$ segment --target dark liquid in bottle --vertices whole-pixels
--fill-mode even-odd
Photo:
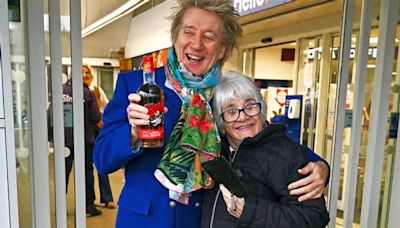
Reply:
[[[139,136],[140,142],[142,147],[147,148],[162,147],[164,140],[164,106],[163,101],[164,97],[162,89],[155,84],[146,83],[139,88],[138,93],[141,97],[141,101],[140,104],[144,106],[149,110],[148,114],[150,115],[149,125],[145,126],[141,126],[139,130]]]

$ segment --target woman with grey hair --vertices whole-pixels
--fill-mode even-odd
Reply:
[[[304,177],[297,173],[298,169],[302,167],[309,161],[309,157],[302,147],[287,136],[285,126],[278,124],[269,124],[266,120],[266,106],[258,89],[248,77],[235,72],[231,72],[221,78],[220,84],[216,87],[213,106],[214,114],[220,132],[226,136],[223,141],[221,155],[229,160],[234,171],[239,176],[240,182],[247,188],[247,196],[243,197],[234,196],[225,186],[221,184],[206,192],[203,206],[202,221],[202,227],[216,227],[220,228],[233,227],[323,227],[329,222],[329,215],[326,209],[323,196],[302,202],[298,202],[298,196],[291,196],[287,187],[290,182],[300,179]]]

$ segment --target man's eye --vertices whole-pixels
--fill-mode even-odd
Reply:
[[[193,35],[194,33],[194,32],[189,30],[185,30],[182,32],[186,35]]]
[[[206,40],[213,41],[215,40],[215,37],[210,35],[208,37],[206,34],[205,38]]]

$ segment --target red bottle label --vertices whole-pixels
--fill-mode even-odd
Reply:
[[[146,140],[163,139],[164,137],[164,129],[162,126],[161,128],[153,129],[142,129],[144,128],[139,129],[139,137],[142,139]]]
[[[151,103],[149,104],[145,104],[144,106],[149,110],[148,114],[150,115],[149,125],[147,126],[141,127],[139,130],[139,138],[143,140],[147,140],[162,139],[164,138],[163,116],[163,111],[164,107],[162,103]]]
[[[144,107],[146,107],[149,111],[148,113],[150,117],[150,121],[149,125],[153,127],[157,127],[162,124],[163,124],[163,106],[161,103],[153,104],[155,103],[151,103],[149,104],[145,104]]]

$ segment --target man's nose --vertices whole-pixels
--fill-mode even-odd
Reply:
[[[192,47],[196,49],[201,49],[202,47],[202,38],[201,34],[196,34],[193,39],[192,43]]]

